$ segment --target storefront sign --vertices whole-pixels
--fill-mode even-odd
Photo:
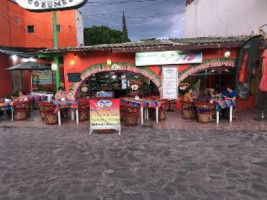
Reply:
[[[144,52],[136,53],[136,66],[142,66],[157,65],[176,64],[182,64],[197,63],[201,63],[202,61],[202,53],[200,52],[193,52],[173,51],[164,51],[162,52]]]
[[[32,72],[32,78],[33,76],[32,83],[34,85],[51,85],[53,84],[53,80],[52,76],[53,78],[52,71],[50,70],[43,70],[41,71],[35,70],[33,71]]]
[[[101,100],[90,100],[90,131],[94,130],[113,129],[118,130],[120,133],[121,128],[120,121],[120,109],[119,111],[120,104],[120,100],[118,99],[105,99]]]
[[[66,9],[76,8],[80,7],[88,1],[86,0],[16,0],[17,3],[22,7],[28,10],[37,11],[57,10],[61,10]]]
[[[165,99],[177,99],[178,97],[178,71],[177,66],[163,66],[162,69],[162,98]]]

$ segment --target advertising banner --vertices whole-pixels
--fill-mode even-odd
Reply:
[[[142,52],[136,53],[136,66],[146,66],[155,65],[182,64],[201,63],[202,61],[202,54],[201,52],[197,52],[177,51],[163,51],[161,52]]]
[[[163,66],[162,69],[162,98],[165,99],[170,99],[168,100],[177,99],[178,97],[178,71],[177,66]]]
[[[120,135],[121,126],[120,123],[120,100],[118,99],[103,99],[101,100],[90,100],[90,134],[91,134],[93,130],[97,130],[110,129],[118,130]]]
[[[17,3],[22,7],[28,10],[37,11],[41,12],[39,11],[55,10],[59,10],[72,9],[80,7],[86,3],[88,1],[86,0],[16,0]]]

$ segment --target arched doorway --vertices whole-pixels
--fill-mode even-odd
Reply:
[[[94,75],[109,72],[120,73],[124,72],[125,73],[136,74],[134,75],[145,77],[145,78],[150,80],[155,86],[158,90],[160,94],[161,90],[161,81],[160,77],[150,70],[145,67],[136,67],[134,64],[130,63],[114,63],[110,66],[105,65],[107,64],[97,64],[89,67],[81,73],[81,82],[73,83],[70,89],[69,94],[74,98],[78,97],[79,92],[84,83],[91,77]]]
[[[220,91],[224,90],[226,85],[234,85],[235,83],[235,59],[229,59],[225,58],[223,59],[218,59],[204,60],[202,64],[195,65],[197,64],[192,65],[180,73],[179,79],[179,83],[182,85],[181,83],[185,83],[191,86],[195,91],[199,91],[200,89],[209,88],[213,88],[217,91],[222,92]]]

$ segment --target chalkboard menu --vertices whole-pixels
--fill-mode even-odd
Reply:
[[[178,97],[178,73],[177,66],[163,66],[162,69],[162,98],[165,99],[177,99]]]
[[[79,73],[68,73],[68,81],[71,82],[80,82],[81,80],[81,74]]]

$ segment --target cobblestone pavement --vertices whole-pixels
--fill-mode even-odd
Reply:
[[[26,128],[0,127],[0,200],[7,200],[87,200],[193,200],[197,199],[210,200],[229,200],[246,199],[267,200],[267,131],[239,131],[217,130],[196,131],[174,130],[161,130],[145,128],[124,128],[121,135],[115,134],[94,134],[89,137],[87,128],[48,128]]]

